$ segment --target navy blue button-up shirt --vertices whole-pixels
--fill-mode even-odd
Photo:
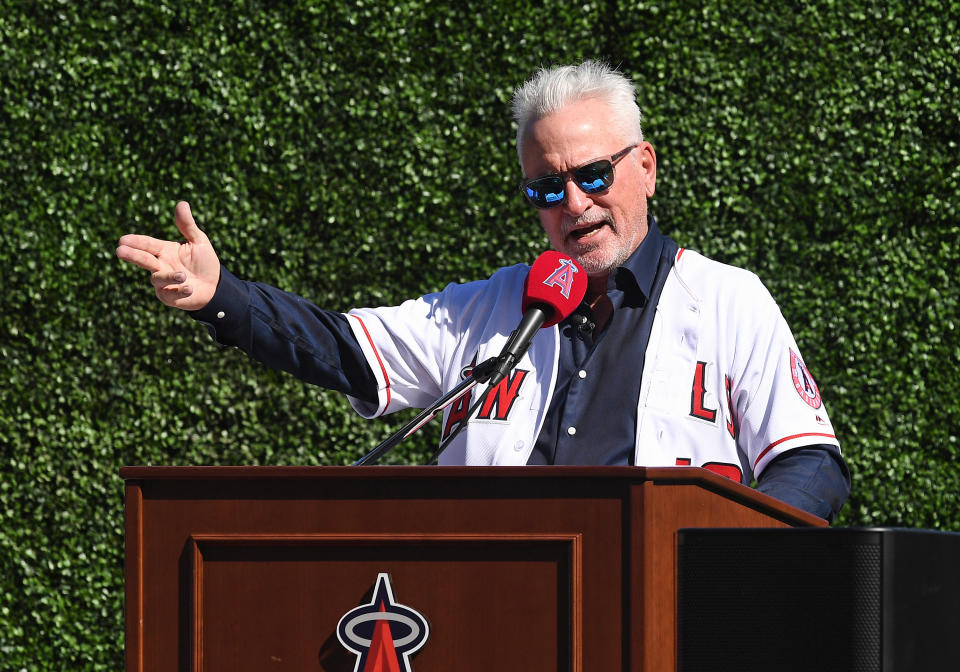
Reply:
[[[588,306],[583,306],[560,325],[561,338],[556,389],[528,464],[605,465],[633,464],[638,402],[642,370],[658,298],[675,259],[678,248],[675,242],[660,233],[654,219],[649,217],[649,230],[643,241],[623,265],[611,272],[607,280],[607,294],[614,310],[600,333],[587,327],[595,321]]]

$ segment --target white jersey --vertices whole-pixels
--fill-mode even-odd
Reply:
[[[660,295],[646,353],[636,411],[635,464],[645,466],[699,465],[748,484],[777,455],[791,449],[816,444],[839,445],[815,382],[803,362],[791,332],[773,298],[755,275],[681,248]],[[378,382],[378,405],[351,398],[355,411],[368,418],[409,407],[424,408],[458,384],[474,364],[498,355],[521,317],[521,293],[529,266],[519,265],[498,270],[489,280],[449,286],[442,291],[392,307],[352,310],[347,318]],[[558,326],[540,330],[514,371],[501,382],[477,415],[444,451],[439,463],[465,465],[525,465],[537,438],[554,391],[560,347]],[[461,421],[470,402],[465,399],[444,410],[444,437]],[[604,428],[578,428],[584,441]],[[627,369],[600,375],[631,375]]]

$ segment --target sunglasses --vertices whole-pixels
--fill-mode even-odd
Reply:
[[[566,199],[566,182],[572,178],[577,187],[587,194],[596,194],[607,190],[613,185],[615,164],[638,145],[633,144],[605,159],[606,158],[595,159],[571,170],[560,173],[554,173],[523,181],[520,185],[521,190],[527,200],[538,209],[549,209],[563,204]]]

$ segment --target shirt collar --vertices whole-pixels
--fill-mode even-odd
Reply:
[[[658,266],[664,243],[664,238],[660,232],[652,215],[648,215],[648,231],[641,243],[625,262],[611,273],[607,281],[607,292],[618,290],[623,292],[625,303],[632,305],[644,305],[651,295]]]

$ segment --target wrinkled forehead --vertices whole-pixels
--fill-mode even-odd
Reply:
[[[610,106],[602,100],[590,99],[575,102],[547,115],[531,120],[518,140],[520,144],[518,150],[522,170],[526,177],[571,169],[593,159],[611,155],[634,141],[624,124],[619,122]]]

